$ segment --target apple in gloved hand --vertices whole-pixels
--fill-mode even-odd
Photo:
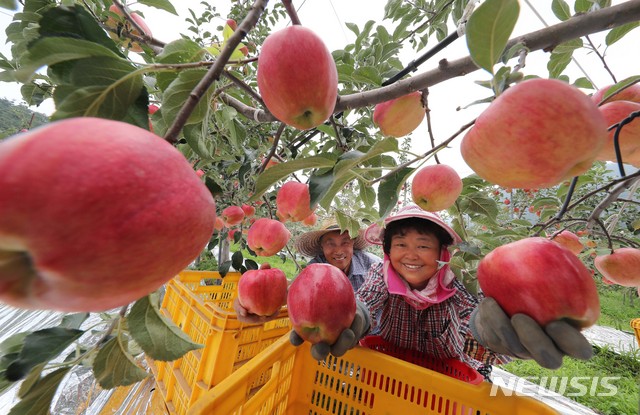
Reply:
[[[487,297],[493,297],[508,316],[521,313],[529,316],[543,327],[553,321],[563,319],[571,323],[574,327],[585,328],[594,324],[599,317],[600,307],[596,285],[589,271],[576,255],[552,241],[541,237],[530,237],[498,247],[485,256],[479,263],[477,274],[479,286]]]
[[[125,305],[152,292],[173,277],[197,257],[212,236],[216,217],[213,197],[183,155],[168,142],[146,130],[123,122],[88,117],[57,121],[4,140],[0,144],[0,302],[23,308],[80,312],[101,311]]]
[[[307,266],[296,278],[290,286],[287,298],[288,313],[295,332],[303,339],[313,344],[324,342],[330,345],[336,342],[343,331],[351,326],[356,312],[356,301],[352,286],[347,277],[342,271],[333,265],[321,263],[315,263]]]
[[[288,282],[283,271],[277,268],[271,268],[270,264],[264,262],[258,270],[250,270],[245,272],[241,277],[238,283],[238,299],[241,305],[249,313],[261,316],[270,316],[278,312],[285,302],[287,297]]]

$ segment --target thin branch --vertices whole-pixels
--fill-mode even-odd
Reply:
[[[508,49],[518,43],[522,43],[531,51],[543,50],[550,51],[556,46],[564,42],[640,20],[640,0],[631,0],[618,5],[574,17],[553,26],[515,38],[509,41],[506,47]],[[338,97],[334,113],[352,109],[370,106],[439,84],[452,78],[464,76],[479,69],[471,58],[467,56],[453,61],[441,60],[438,67],[417,75],[399,81],[391,85],[370,90]],[[262,109],[243,110],[235,107],[242,115],[246,112],[250,114],[249,118],[261,122],[270,122],[277,121],[272,115]]]
[[[429,92],[428,88],[423,90],[422,91],[421,100],[423,107],[425,111],[427,122],[427,130],[432,148],[436,147],[435,146],[435,138],[432,127],[430,110],[428,104],[428,98]],[[437,164],[441,164],[440,163],[437,153],[434,156],[434,157]]]
[[[293,5],[291,0],[282,0],[282,2],[284,6],[286,11],[290,18],[293,25],[301,25],[301,22],[297,13],[294,6]]]
[[[588,222],[593,221],[600,216],[605,209],[618,199],[618,196],[632,186],[636,182],[640,179],[640,171],[639,171],[631,175],[625,177],[618,181],[616,185],[613,189],[610,194],[601,201],[595,208],[588,218]],[[615,181],[610,184],[616,183]]]
[[[614,83],[617,83],[616,77],[610,69],[603,55],[601,54],[593,43],[590,37],[587,34],[586,38],[588,42],[591,46],[593,51],[603,64],[604,69],[608,72],[612,79]]]
[[[256,0],[251,9],[233,34],[227,41],[225,46],[216,60],[205,75],[191,92],[188,98],[180,110],[173,123],[167,131],[164,138],[171,143],[177,142],[178,135],[196,106],[211,85],[220,78],[225,66],[234,50],[250,30],[257,24],[258,20],[266,7],[268,0]]]
[[[273,143],[269,153],[265,158],[257,173],[259,174],[263,172],[266,168],[269,162],[276,153],[279,141],[282,134],[286,126],[284,123],[280,123],[280,125],[274,137]]]

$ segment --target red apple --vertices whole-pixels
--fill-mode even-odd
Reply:
[[[239,206],[229,206],[222,210],[221,216],[227,227],[241,223],[245,216],[244,210]]]
[[[304,225],[310,226],[314,226],[317,222],[318,218],[316,214],[314,213],[312,213],[312,214],[306,217],[302,222]]]
[[[279,190],[276,197],[277,215],[280,220],[284,222],[287,221],[298,222],[303,220],[313,213],[310,206],[310,194],[309,185],[293,181],[285,183]]]
[[[284,224],[276,220],[265,218],[260,218],[252,224],[248,231],[247,238],[247,243],[250,249],[255,252],[257,256],[270,256],[275,255],[285,247],[291,236],[291,234]]]
[[[313,343],[326,342],[333,345],[344,329],[349,328],[355,316],[356,306],[355,295],[352,287],[346,275],[340,269],[329,264],[315,263],[309,265],[298,275],[290,286],[287,298],[288,313],[294,330],[305,340]]]
[[[265,39],[258,58],[257,81],[260,93],[267,108],[275,117],[286,124],[302,130],[313,128],[325,122],[333,112],[337,100],[338,78],[336,66],[332,56],[321,38],[309,29],[298,25],[292,25],[271,34]]]
[[[611,254],[595,256],[594,263],[597,270],[607,279],[621,286],[633,287],[640,286],[640,249],[628,247],[615,249]]]
[[[636,160],[640,160],[640,118],[636,118],[622,127],[619,134],[619,146],[623,162],[632,164]],[[609,127],[620,122],[626,118],[632,113],[640,110],[640,103],[625,101],[611,101],[599,107]],[[597,160],[617,162],[614,144],[615,129],[612,129],[609,133],[604,145],[598,154]]]
[[[577,88],[555,79],[529,79],[507,89],[477,118],[475,124],[462,140],[461,153],[467,164],[482,178],[492,183],[511,188],[547,188],[586,172],[591,166],[606,140],[607,126],[603,116],[591,99]]]
[[[256,210],[255,207],[251,206],[252,205],[243,204],[241,207],[244,213],[246,218],[250,218],[254,216]]]
[[[620,100],[629,101],[640,103],[640,84],[636,83],[620,91],[606,100],[605,103],[616,101]],[[597,104],[601,104],[601,102],[607,92],[612,85],[609,85],[596,91],[591,97],[593,101]]]
[[[413,201],[424,210],[434,212],[447,209],[453,205],[462,192],[463,185],[462,181],[456,171],[448,165],[438,164],[424,167],[418,171],[412,180],[411,189]]]
[[[220,230],[224,228],[225,226],[224,222],[221,217],[217,216],[214,225],[214,229],[219,231]]]
[[[70,312],[101,311],[125,305],[153,291],[173,277],[197,257],[212,236],[215,219],[215,205],[211,194],[197,176],[184,156],[166,141],[144,129],[123,122],[85,117],[57,121],[0,142],[0,282],[0,302],[23,308],[60,310]]]
[[[581,242],[578,236],[572,232],[567,230],[563,230],[558,234],[551,240],[568,249],[576,255],[580,254],[584,248],[584,246]]]
[[[152,36],[152,33],[145,21],[137,12],[129,12],[132,19],[143,31],[142,35],[137,29],[134,29],[132,24],[128,22],[125,22],[123,27],[121,22],[118,22],[110,16],[105,23],[110,28],[116,29],[120,26],[119,33],[123,30],[127,31],[136,36]],[[133,52],[139,53],[143,52],[143,50],[139,43],[133,41],[125,37],[121,41],[120,44]],[[112,4],[109,8],[109,11],[114,13],[124,18],[123,12],[116,6]],[[109,32],[109,35],[115,40],[120,40],[120,39],[116,33]]]
[[[242,306],[250,313],[262,316],[270,316],[277,312],[284,304],[287,298],[288,282],[284,272],[277,268],[272,268],[266,263],[261,265],[260,270],[250,270],[245,272],[241,277],[238,283],[238,298]]]
[[[578,328],[589,327],[597,321],[600,311],[599,299],[595,283],[589,271],[576,255],[558,244],[542,237],[530,237],[495,248],[480,261],[477,272],[477,277],[480,287],[486,296],[493,297],[509,316],[519,313],[526,314],[543,326],[555,320],[565,319]]]
[[[412,132],[421,124],[425,117],[425,110],[421,102],[422,96],[420,92],[417,91],[398,98],[377,104],[374,109],[373,117],[373,121],[380,129],[384,135],[394,137],[401,137],[407,135]]]

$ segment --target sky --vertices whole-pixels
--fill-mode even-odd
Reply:
[[[361,27],[368,19],[382,23],[386,0],[293,0],[302,24],[315,31],[325,42],[330,50],[341,49],[356,36],[346,28],[345,23],[355,23]],[[435,136],[436,143],[446,140],[464,124],[477,117],[487,105],[476,105],[466,108],[470,103],[488,97],[488,89],[475,85],[474,81],[489,79],[489,74],[480,70],[466,76],[446,81],[430,88],[429,97],[432,126]],[[607,51],[607,60],[618,80],[640,73],[640,64],[637,59],[629,59],[631,49],[637,52],[637,46],[640,42],[640,28],[637,28]],[[132,10],[142,10],[148,25],[156,38],[165,42],[177,39],[180,32],[186,33],[184,19],[163,11],[134,4]],[[521,7],[520,17],[512,37],[544,28],[544,24],[536,14],[540,15],[549,25],[559,22],[551,12],[551,0],[520,1]],[[582,52],[576,55],[579,63],[598,88],[613,83],[599,59],[594,55]],[[421,66],[416,74],[435,68],[440,59],[454,60],[469,55],[464,38],[460,38]],[[439,152],[440,162],[453,166],[463,178],[472,172],[462,159],[459,152],[459,138],[452,143],[451,147]],[[527,75],[549,76],[546,67],[548,54],[538,51],[530,54],[523,72]],[[419,155],[425,153],[430,147],[426,120],[412,135],[412,150]],[[200,0],[172,1],[180,16],[188,16],[187,9],[201,10]],[[0,83],[0,97],[21,101],[17,84]],[[405,65],[425,51],[402,50],[401,59]],[[0,8],[0,26],[5,27],[11,22],[11,12]],[[0,52],[6,55],[10,54],[3,29],[0,34]],[[584,76],[573,62],[569,67],[571,80]],[[49,114],[53,111],[52,102],[47,102],[35,110]],[[218,9],[224,17],[228,9],[228,1],[217,1]],[[596,34],[591,38],[597,46],[603,44],[604,34]],[[225,22],[222,17],[212,29]]]

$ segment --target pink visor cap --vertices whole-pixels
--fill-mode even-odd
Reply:
[[[418,218],[430,221],[436,224],[445,230],[452,238],[455,244],[461,243],[462,240],[458,234],[435,213],[426,211],[417,206],[412,204],[401,208],[395,215],[391,215],[384,219],[384,227],[382,227],[376,223],[370,225],[364,232],[364,237],[367,242],[377,245],[382,245],[384,238],[384,229],[390,222],[408,218]]]

